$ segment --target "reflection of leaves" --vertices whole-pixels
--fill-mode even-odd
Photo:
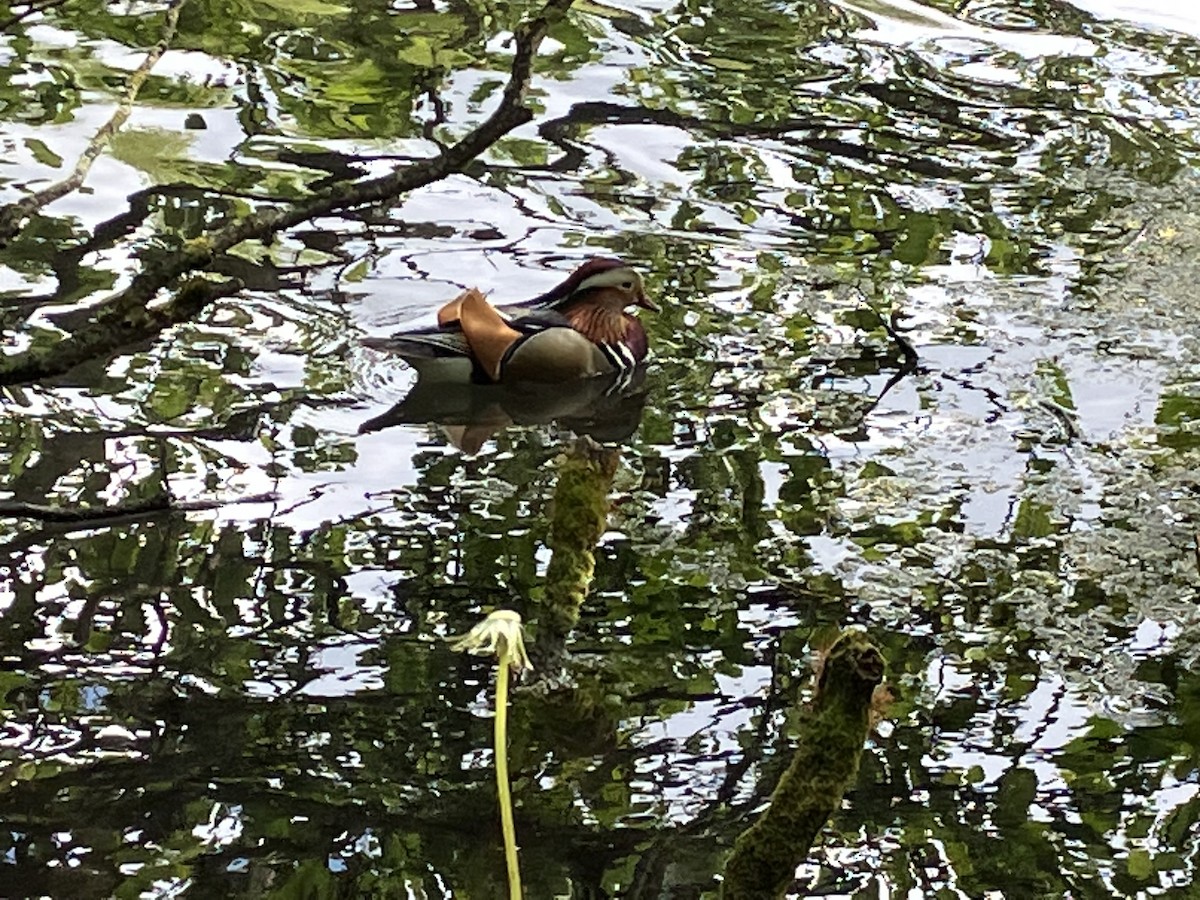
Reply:
[[[112,155],[117,159],[145,173],[156,183],[168,183],[178,180],[186,180],[185,174],[189,165],[185,159],[193,138],[188,133],[158,128],[124,129],[113,136],[110,147]]]
[[[1051,517],[1052,509],[1049,505],[1027,497],[1021,501],[1013,526],[1013,536],[1027,540],[1047,537],[1060,531],[1062,526],[1055,524]]]
[[[61,167],[63,163],[63,158],[51,151],[43,141],[32,138],[27,138],[24,142],[37,161],[45,165],[55,168]]]
[[[32,84],[20,82],[12,78],[15,70],[0,68],[0,112],[6,120],[35,124],[63,123],[69,121],[82,100],[82,93],[73,73],[66,68],[58,65],[41,66],[42,77]]]
[[[1200,447],[1200,398],[1174,392],[1164,394],[1160,402],[1155,417],[1155,422],[1160,428],[1158,442],[1164,446],[1175,450],[1194,449]]]
[[[1042,360],[1037,363],[1036,373],[1046,389],[1045,392],[1054,403],[1067,410],[1074,410],[1075,406],[1068,377],[1060,364],[1054,360]]]
[[[420,68],[452,68],[472,61],[473,57],[467,53],[457,50],[439,46],[428,37],[417,35],[409,38],[407,45],[397,50],[396,54],[398,58]]]
[[[346,15],[351,11],[349,7],[320,0],[253,0],[253,2],[272,8],[281,12],[297,16],[337,16]]]
[[[138,96],[138,101],[141,106],[189,109],[216,109],[229,106],[235,100],[235,92],[231,87],[164,76],[156,76],[152,74],[145,82]]]
[[[899,261],[906,264],[916,266],[924,265],[935,261],[939,251],[939,247],[945,225],[940,216],[912,211],[908,211],[903,216],[903,224],[899,240],[892,246],[892,254]]]
[[[547,146],[544,142],[510,137],[501,140],[491,149],[489,155],[499,160],[510,160],[520,165],[527,166],[534,166],[543,165],[548,161],[549,155]]]

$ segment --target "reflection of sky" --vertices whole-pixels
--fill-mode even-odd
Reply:
[[[383,677],[387,667],[361,664],[358,658],[376,647],[376,642],[358,640],[314,650],[310,662],[311,668],[323,672],[318,677],[304,685],[300,692],[305,695],[329,697],[344,696],[362,690],[377,690],[383,687]]]
[[[871,19],[878,29],[869,36],[889,43],[902,44],[931,39],[941,39],[941,46],[952,54],[957,51],[969,56],[970,39],[1005,48],[1026,58],[1042,56],[1091,55],[1097,49],[1088,41],[1040,32],[984,27],[911,0],[833,0],[837,5]],[[1005,81],[1009,79],[1002,71],[980,65],[972,67],[972,75],[985,80]],[[946,37],[959,39],[955,47],[945,41]]]
[[[339,636],[311,649],[305,669],[313,676],[305,684],[299,685],[292,679],[284,675],[266,671],[245,683],[245,690],[251,696],[275,698],[293,694],[312,697],[343,697],[364,691],[381,690],[384,685],[385,666],[364,664],[359,660],[363,655],[377,648],[378,643],[376,639],[351,636]]]
[[[1176,31],[1200,37],[1200,5],[1191,0],[1140,0],[1134,3],[1128,0],[1067,0],[1074,6],[1101,19],[1117,19],[1143,26]]]
[[[662,719],[643,722],[632,740],[641,747],[664,741],[663,751],[638,758],[638,777],[633,781],[634,807],[663,805],[663,814],[684,818],[699,805],[710,801],[713,793],[723,784],[728,766],[743,753],[737,736],[752,727],[761,707],[745,705],[744,698],[764,698],[771,685],[772,673],[770,666],[750,665],[741,668],[736,675],[719,674],[714,676],[716,698],[697,700],[685,710]],[[739,613],[739,624],[754,634],[764,635],[763,640],[770,640],[768,629],[783,629],[799,625],[799,620],[769,605],[752,604]],[[671,774],[687,770],[689,776],[683,780]],[[719,656],[713,656],[712,665],[720,664]]]

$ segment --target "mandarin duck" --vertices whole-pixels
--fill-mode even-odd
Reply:
[[[593,258],[576,269],[566,280],[544,294],[498,311],[477,288],[468,289],[437,311],[437,326],[407,330],[388,337],[363,339],[364,346],[397,353],[423,377],[438,381],[467,381],[477,384],[525,382],[556,383],[634,369],[645,359],[649,348],[646,333],[638,319],[624,310],[634,306],[656,311],[658,307],[647,298],[641,276],[624,261],[613,258]]]

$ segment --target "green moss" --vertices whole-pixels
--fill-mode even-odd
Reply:
[[[609,504],[608,495],[619,460],[619,454],[616,450],[600,448],[587,441],[581,440],[558,460],[558,480],[554,494],[549,543],[553,554],[546,575],[545,589],[536,610],[539,644],[562,642],[576,624],[593,576],[595,563],[594,549],[606,529]]]
[[[869,726],[869,715],[874,688],[882,681],[885,665],[882,655],[860,632],[846,632],[835,642],[823,664],[811,710],[803,721],[801,737],[791,763],[772,796],[770,806],[754,824],[738,838],[724,872],[723,900],[760,900],[781,896],[794,879],[794,873],[829,816],[837,809],[858,768],[859,759]]]

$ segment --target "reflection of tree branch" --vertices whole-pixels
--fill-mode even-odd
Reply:
[[[881,326],[896,344],[900,350],[903,357],[903,362],[897,375],[908,374],[916,370],[920,361],[919,356],[912,342],[905,337],[899,328],[898,321],[901,317],[898,311],[894,310],[887,318],[878,310],[868,303],[868,305],[879,318]]]
[[[432,86],[427,86],[426,95],[434,115],[422,123],[421,131],[424,138],[440,148],[444,149],[444,144],[437,136],[437,129],[447,123],[446,108],[445,102]]]
[[[517,31],[511,74],[497,109],[464,137],[428,160],[423,160],[374,179],[350,185],[334,185],[306,200],[285,208],[274,208],[254,213],[211,234],[185,243],[180,249],[147,262],[128,287],[106,299],[92,310],[95,322],[104,323],[109,341],[97,341],[96,328],[88,329],[88,335],[73,334],[50,347],[36,347],[0,360],[0,384],[25,383],[61,374],[82,361],[119,346],[121,334],[138,334],[135,340],[147,338],[172,322],[162,322],[157,329],[148,329],[155,314],[146,308],[156,295],[186,273],[206,269],[222,254],[246,240],[268,240],[279,232],[313,218],[387,200],[438,181],[460,170],[510,131],[533,118],[524,103],[536,54],[550,23],[563,16],[574,0],[548,0],[538,16],[526,21]],[[112,328],[132,318],[138,329]],[[191,304],[192,317],[207,303]]]
[[[877,407],[892,388],[905,378],[918,370],[920,358],[913,344],[902,332],[899,326],[900,312],[895,309],[887,316],[869,301],[863,291],[859,289],[860,301],[877,316],[881,326],[899,349],[902,359],[897,369],[889,379],[867,409],[863,411],[862,416],[864,423],[867,415]]]
[[[92,165],[131,115],[133,104],[153,67],[167,49],[175,33],[181,7],[186,0],[176,0],[167,9],[166,19],[158,42],[146,55],[141,65],[132,73],[124,95],[112,117],[97,131],[76,163],[70,176],[0,209],[0,247],[5,246],[10,238],[18,232],[21,222],[32,213],[76,190],[82,185]]]
[[[827,132],[829,127],[816,124],[812,119],[788,119],[758,123],[717,122],[667,109],[650,109],[638,106],[625,106],[605,101],[587,101],[573,105],[567,115],[540,123],[538,131],[543,138],[563,150],[567,158],[550,165],[551,170],[562,167],[574,170],[583,158],[584,152],[570,141],[581,126],[604,124],[651,124],[704,133],[716,138],[735,138],[752,137],[784,140],[805,146],[824,155],[834,155],[865,162],[885,162],[885,157],[898,155],[866,145],[823,136],[818,132]],[[935,178],[957,177],[955,172],[947,166],[914,154],[903,157],[903,164],[909,171]],[[840,126],[840,130],[853,133],[862,127],[856,124]]]
[[[44,12],[66,4],[67,0],[33,0],[25,4],[15,4],[27,7],[21,12],[15,14],[8,19],[0,23],[0,32],[6,32],[12,27],[34,14]]]
[[[94,524],[102,522],[111,525],[116,521],[165,512],[180,512],[216,509],[233,504],[275,502],[278,498],[276,494],[259,494],[222,501],[210,500],[178,501],[165,494],[146,500],[96,508],[70,508],[14,501],[0,501],[0,517],[23,518],[58,524]]]
[[[236,293],[242,286],[236,281],[212,282],[197,278],[186,283],[170,302],[154,308],[129,304],[116,305],[106,304],[95,310],[92,318],[69,336],[48,346],[36,345],[25,351],[0,359],[0,385],[22,383],[64,373],[80,363],[99,356],[117,347],[149,338],[169,327],[191,319],[213,300]],[[132,287],[116,296],[128,297]]]

